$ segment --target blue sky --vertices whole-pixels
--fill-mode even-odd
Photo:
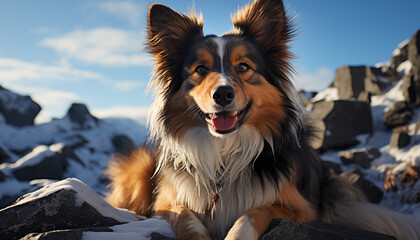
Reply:
[[[47,121],[52,117],[62,117],[72,102],[85,102],[93,113],[101,117],[120,115],[142,120],[151,101],[151,94],[145,96],[145,91],[152,67],[149,57],[141,50],[148,6],[155,1],[58,1],[54,0],[32,1],[28,0],[16,1],[0,0],[0,85],[23,94],[29,94],[44,108],[37,122]],[[344,65],[371,65],[390,60],[392,52],[400,42],[411,37],[420,27],[420,0],[354,0],[350,1],[332,0],[313,1],[307,0],[284,0],[289,16],[294,16],[298,34],[292,45],[292,49],[298,57],[293,63],[297,71],[295,82],[298,89],[319,90],[326,88],[333,79],[335,69]],[[158,1],[186,14],[194,4],[196,10],[203,13],[205,34],[222,34],[232,29],[230,15],[249,1],[239,0],[166,0]]]

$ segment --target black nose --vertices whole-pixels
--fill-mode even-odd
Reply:
[[[213,98],[217,104],[222,105],[220,106],[225,106],[232,102],[235,97],[235,92],[233,88],[229,86],[222,86],[217,88],[213,95]]]

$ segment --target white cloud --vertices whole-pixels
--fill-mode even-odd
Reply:
[[[147,120],[148,107],[143,107],[123,106],[117,106],[113,107],[100,109],[92,109],[91,111],[93,115],[99,117],[99,118],[116,117],[130,118],[138,122],[145,124]]]
[[[41,43],[44,46],[52,48],[64,57],[75,59],[82,62],[92,64],[97,64],[105,66],[128,66],[151,65],[150,58],[144,54],[140,53],[141,48],[140,43],[140,38],[138,33],[112,28],[97,28],[89,30],[77,30],[58,37],[52,37],[44,39]]]
[[[309,91],[319,91],[324,89],[328,87],[328,86],[333,80],[333,71],[328,68],[324,67],[320,67],[316,72],[310,73],[304,71],[300,71],[298,70],[296,75],[293,75],[293,81],[297,90],[299,90],[303,89]]]
[[[100,2],[89,5],[94,7],[110,15],[118,17],[127,21],[134,25],[138,25],[141,21],[144,16],[145,10],[145,3],[135,3],[128,1],[103,1],[105,2]]]
[[[57,65],[50,66],[37,63],[28,62],[20,60],[8,58],[0,58],[0,81],[8,83],[16,83],[16,81],[46,81],[56,80],[75,81],[82,79],[95,79],[97,80],[103,78],[101,75],[90,71],[86,71],[73,68],[67,63],[63,62]]]
[[[121,91],[130,91],[136,88],[144,87],[147,85],[143,82],[139,81],[127,80],[123,80],[125,81],[115,81],[112,83],[114,86],[116,90]]]

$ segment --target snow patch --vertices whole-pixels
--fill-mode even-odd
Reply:
[[[408,45],[410,41],[411,40],[407,39],[405,40],[399,44],[397,48],[392,52],[392,56],[396,56],[401,54],[401,49],[407,45],[407,43]]]
[[[176,235],[167,221],[159,217],[154,217],[145,220],[132,222],[120,225],[116,225],[110,228],[114,231],[112,232],[84,232],[81,240],[94,240],[98,239],[107,240],[112,240],[116,239],[125,240],[149,240],[152,233],[155,232],[171,237],[176,237]]]
[[[409,73],[412,67],[412,63],[408,60],[405,61],[399,64],[398,68],[397,66],[397,71],[400,76],[401,76],[405,75]]]
[[[312,97],[312,102],[325,101],[334,101],[339,99],[338,94],[338,89],[333,87],[330,87],[325,90],[320,92],[313,98]]]

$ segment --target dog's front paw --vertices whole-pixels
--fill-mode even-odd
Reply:
[[[226,240],[256,240],[260,237],[254,227],[254,222],[255,220],[246,216],[242,216],[237,220],[233,226],[229,231],[225,239]]]

